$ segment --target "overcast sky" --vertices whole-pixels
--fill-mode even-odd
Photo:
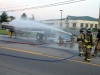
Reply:
[[[11,16],[15,16],[17,18],[21,18],[19,17],[23,14],[21,13],[26,13],[27,17],[29,18],[33,17],[32,16],[33,13],[35,17],[35,19],[40,20],[53,19],[57,19],[61,18],[61,12],[58,10],[63,10],[62,17],[64,18],[68,16],[66,15],[77,16],[90,16],[96,18],[100,17],[99,16],[99,8],[100,0],[86,0],[82,1],[80,0],[76,0],[74,1],[79,1],[81,2],[77,2],[63,5],[56,6],[50,7],[41,8],[28,10],[18,11],[11,12],[7,12],[8,15]],[[0,11],[5,11],[10,10],[21,9],[33,7],[41,6],[50,4],[62,2],[67,1],[72,1],[70,0],[0,0]],[[0,16],[2,13],[3,12],[0,12]]]

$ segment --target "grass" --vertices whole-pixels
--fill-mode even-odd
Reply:
[[[23,37],[36,37],[36,32],[34,32],[30,34],[22,34]],[[1,30],[0,28],[0,34],[3,35],[8,35],[8,34],[7,30]],[[94,41],[96,39],[96,35],[94,35],[93,38]],[[96,30],[93,31],[96,32]]]
[[[98,30],[92,30],[92,32],[98,32]]]
[[[23,37],[36,37],[36,34],[38,33],[34,32],[30,34],[23,33],[25,34],[22,34]]]
[[[30,34],[25,33],[20,36],[27,37],[35,37],[36,36],[36,32],[34,32]],[[1,30],[0,28],[0,34],[3,35],[8,35],[8,34],[7,30]],[[14,35],[14,34],[13,33],[13,35]]]
[[[9,34],[8,33],[7,30],[1,30],[0,28],[0,34],[5,35]]]

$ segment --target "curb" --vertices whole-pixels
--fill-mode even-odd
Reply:
[[[4,40],[1,40],[1,41],[13,43],[23,44],[34,45],[34,46],[46,44],[48,43],[37,44],[35,44],[24,42],[17,42]]]

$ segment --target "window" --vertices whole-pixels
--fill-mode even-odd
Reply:
[[[58,23],[55,24],[58,25]]]
[[[93,24],[92,25],[91,23],[90,28],[93,28]]]
[[[82,24],[81,22],[80,27],[83,28],[83,23]]]
[[[88,26],[88,24],[86,24],[86,29]]]
[[[62,24],[60,22],[60,27],[62,27]]]
[[[69,20],[67,16],[66,22],[70,21]]]
[[[49,25],[54,25],[54,23],[49,23]]]
[[[97,24],[95,24],[95,28],[97,28]]]
[[[69,28],[69,23],[67,23],[66,26],[66,28]]]
[[[73,23],[73,27],[76,27],[76,23]]]
[[[54,23],[51,23],[51,25],[54,25]]]

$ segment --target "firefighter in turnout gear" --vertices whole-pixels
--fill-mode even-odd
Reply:
[[[8,28],[7,30],[8,32],[8,36],[11,37],[11,32]]]
[[[79,52],[79,56],[82,56],[83,55],[84,43],[85,36],[83,32],[84,32],[83,29],[78,30],[80,31],[80,33],[77,38],[78,46]]]
[[[60,35],[59,37],[59,43],[62,44],[64,43],[63,39]]]
[[[96,57],[100,49],[100,29],[98,29],[98,33],[95,41],[97,43],[95,48],[94,53],[95,54],[91,55]]]
[[[85,60],[89,62],[91,61],[91,52],[93,44],[93,40],[91,32],[91,29],[87,29],[87,32],[85,36],[84,44],[86,49],[86,53]]]

